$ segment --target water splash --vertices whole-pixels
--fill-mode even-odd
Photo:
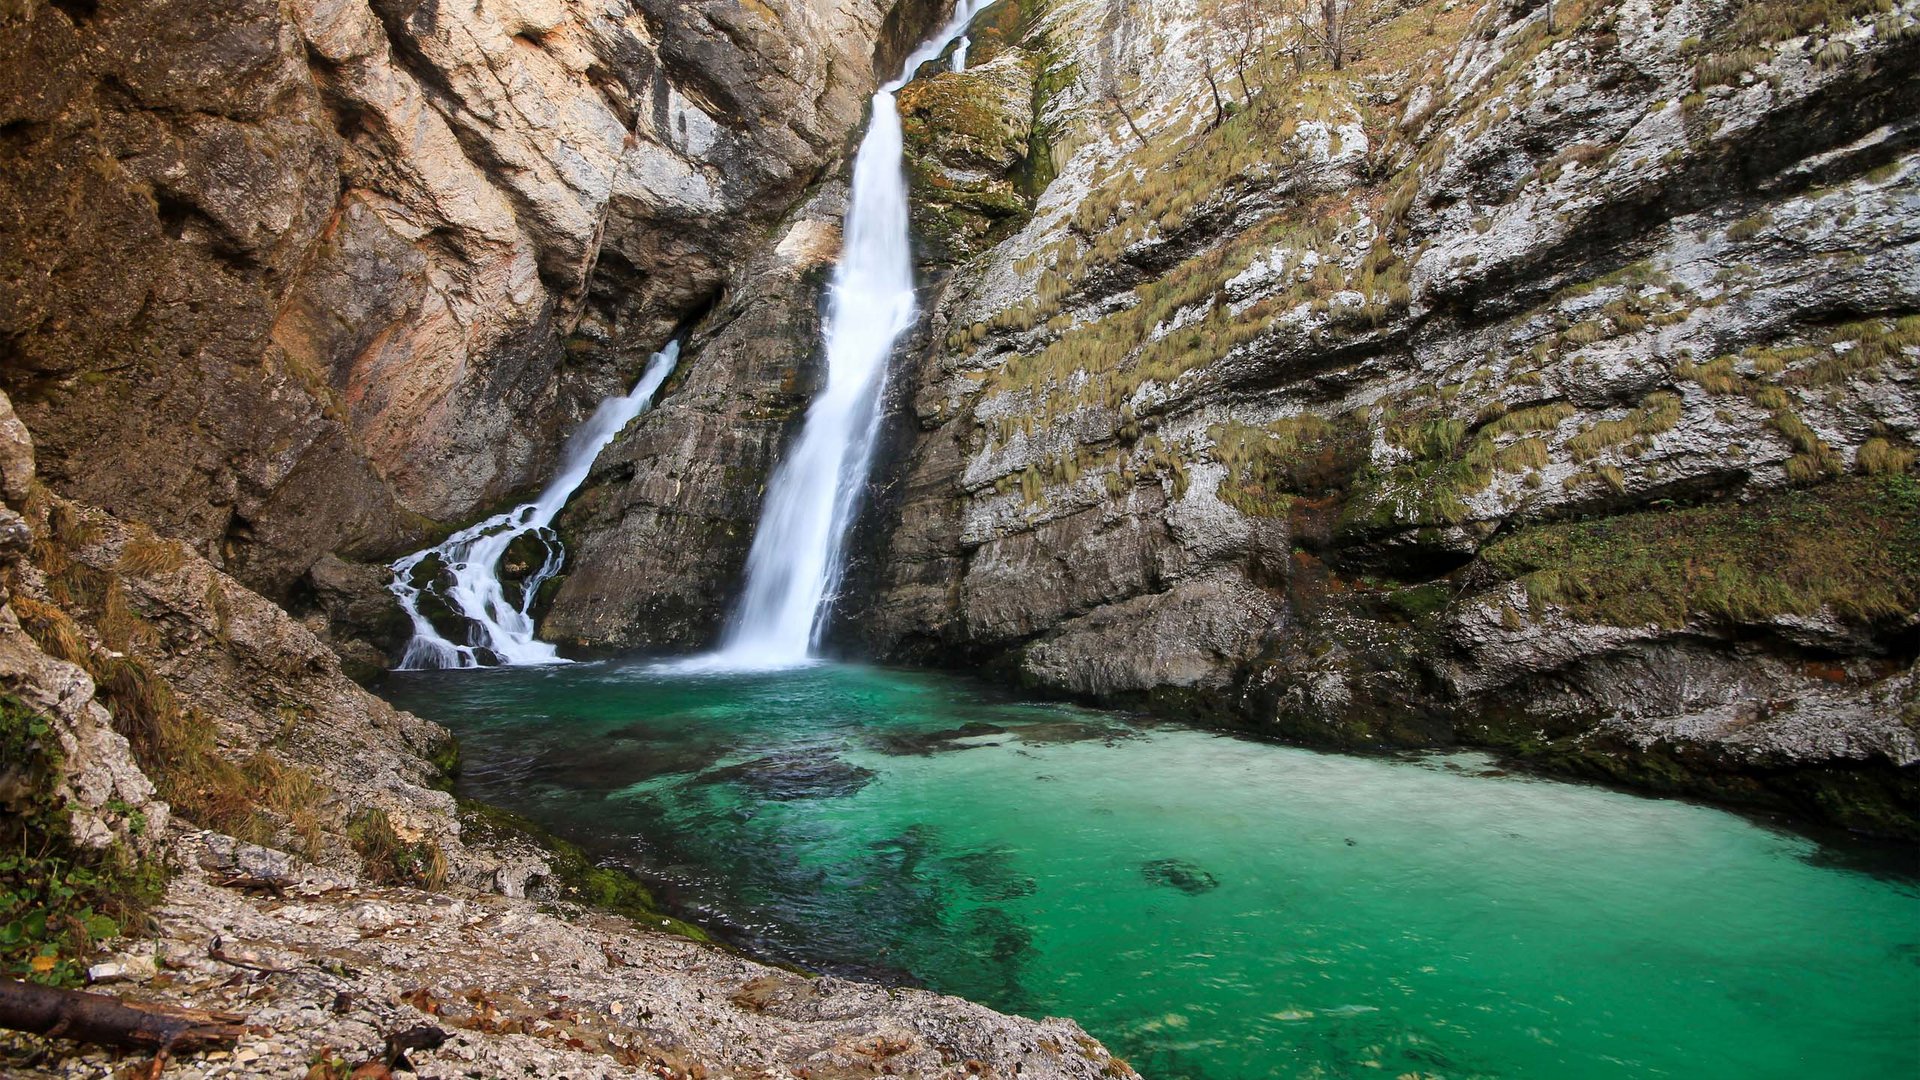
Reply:
[[[563,451],[560,468],[537,499],[459,531],[435,547],[411,554],[392,564],[394,578],[389,587],[411,619],[414,632],[398,668],[476,668],[490,662],[511,665],[562,663],[554,646],[536,639],[531,609],[542,584],[560,570],[565,550],[549,526],[586,477],[599,453],[634,418],[644,412],[678,361],[679,344],[676,340],[654,355],[629,394],[604,399],[584,424],[573,433]],[[510,546],[525,535],[533,537],[541,547],[541,565],[521,581],[518,603],[509,600],[499,573]],[[468,644],[457,644],[444,637],[420,608],[422,599],[429,594],[469,622]],[[428,583],[416,583],[416,574],[425,562],[436,557],[441,564]]]
[[[922,65],[936,59],[963,34],[981,0],[960,0],[947,24],[905,60],[900,76],[873,94],[870,123],[856,154],[842,256],[832,278],[824,337],[828,383],[808,410],[799,438],[772,477],[747,564],[746,589],[719,651],[683,665],[711,670],[777,669],[807,663],[831,608],[841,573],[843,541],[857,510],[869,470],[880,417],[879,404],[889,357],[898,338],[913,324],[916,308],[908,229],[908,194],[903,162],[903,133],[894,95]],[[955,69],[964,66],[964,47],[956,52]]]

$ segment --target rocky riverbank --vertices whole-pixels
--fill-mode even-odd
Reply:
[[[0,665],[6,758],[0,791],[10,858],[0,913],[0,960],[6,975],[97,986],[130,999],[243,1014],[250,1033],[232,1048],[180,1055],[165,1076],[338,1077],[388,1057],[390,1035],[428,1025],[446,1037],[408,1054],[420,1076],[1131,1076],[1071,1021],[1014,1019],[954,998],[771,969],[706,942],[700,932],[658,912],[636,881],[509,817],[458,802],[445,790],[456,759],[448,733],[369,694],[344,675],[338,657],[308,628],[180,544],[48,492],[35,476],[32,440],[0,395],[0,473],[8,506],[0,515]],[[12,1033],[0,1040],[0,1065],[9,1076],[120,1076],[147,1063]]]
[[[182,1056],[163,1073],[171,1077],[339,1078],[389,1074],[365,1069],[367,1062],[391,1064],[397,1047],[419,1077],[719,1078],[726,1077],[1126,1077],[1134,1074],[1069,1020],[1022,1020],[944,996],[769,968],[710,945],[641,929],[631,922],[564,901],[536,901],[490,893],[382,886],[214,834],[182,829],[173,839],[174,878],[152,915],[153,931],[100,963],[105,989],[134,999],[245,1015],[249,1033],[229,1049]],[[17,1077],[115,1077],[145,1058],[81,1052],[19,1036],[0,1036],[0,1054]]]

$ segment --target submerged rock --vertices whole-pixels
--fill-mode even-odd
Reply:
[[[872,781],[876,774],[871,770],[845,762],[828,750],[815,750],[772,755],[702,773],[694,781],[701,784],[732,783],[746,787],[759,797],[781,801],[803,799],[844,797],[855,793]]]
[[[886,732],[871,739],[875,748],[886,754],[897,756],[929,756],[936,753],[966,749],[995,744],[974,741],[994,736],[1009,734],[1009,729],[992,723],[971,721],[957,727],[925,732]]]
[[[1214,875],[1195,864],[1181,859],[1168,858],[1151,861],[1142,865],[1141,874],[1152,884],[1176,889],[1189,895],[1198,895],[1218,888],[1220,883]]]

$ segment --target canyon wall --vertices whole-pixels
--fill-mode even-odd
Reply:
[[[1003,0],[980,14],[966,73],[931,69],[902,93],[925,317],[896,364],[887,439],[837,616],[838,648],[890,660],[987,670],[1036,688],[1347,747],[1486,743],[1568,771],[1776,805],[1885,831],[1912,831],[1916,801],[1916,355],[1920,353],[1919,36],[1912,2],[1353,2],[1306,14],[1253,0]],[[585,408],[626,383],[667,336],[685,335],[684,364],[656,408],[617,439],[559,523],[571,560],[543,613],[543,634],[572,648],[696,649],[714,640],[738,585],[767,475],[817,385],[820,294],[838,247],[846,151],[872,88],[944,9],[939,3],[667,2],[14,3],[0,17],[0,379],[35,441],[49,494],[167,537],[294,614],[368,674],[403,633],[376,564],[533,489]]]
[[[825,168],[838,167],[871,88],[875,58],[892,63],[935,5],[882,3],[493,0],[469,6],[422,0],[206,3],[24,3],[0,10],[0,380],[40,445],[41,477],[58,493],[159,528],[276,600],[342,623],[336,641],[390,644],[399,628],[377,598],[381,574],[356,564],[387,559],[538,485],[567,430],[602,396],[625,387],[674,330],[716,302],[730,274]]]
[[[1306,743],[1357,748],[1464,742],[1497,746],[1567,771],[1796,809],[1875,830],[1914,833],[1920,694],[1915,668],[1920,492],[1911,475],[1920,416],[1920,42],[1914,6],[1595,2],[1383,5],[1352,25],[1337,69],[1322,39],[1279,31],[1247,62],[1227,5],[1055,3],[1010,24],[1036,75],[1037,118],[984,66],[934,80],[1003,127],[1046,132],[1055,177],[1020,230],[946,278],[901,408],[912,420],[911,452],[878,491],[865,602],[846,612],[846,634],[886,659],[993,666],[1037,688],[1218,719]],[[950,206],[957,165],[938,143],[926,146],[929,204]]]
[[[1469,743],[1500,747],[1561,770],[1775,806],[1888,832],[1915,830],[1920,509],[1913,479],[1920,367],[1920,37],[1914,5],[1670,2],[1348,4],[1336,57],[1324,25],[1258,3],[1003,1],[980,15],[967,73],[933,72],[903,93],[927,317],[895,369],[893,419],[838,618],[840,648],[889,660],[987,670],[1036,688],[1350,748]],[[768,467],[809,393],[820,266],[841,195],[824,187],[703,330],[733,358],[634,427],[564,523],[583,554],[545,626],[578,644],[693,648],[712,640],[735,589]]]

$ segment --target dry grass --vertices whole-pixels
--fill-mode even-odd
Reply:
[[[183,818],[252,842],[273,843],[282,821],[290,821],[310,844],[316,844],[320,825],[314,810],[327,794],[309,776],[263,754],[240,763],[219,750],[215,720],[183,704],[151,654],[160,643],[160,635],[140,612],[122,574],[167,573],[185,563],[179,546],[149,537],[128,542],[115,564],[117,572],[97,569],[77,557],[101,539],[101,529],[70,503],[55,501],[48,511],[49,527],[32,554],[47,578],[48,597],[43,600],[16,591],[10,600],[27,633],[49,654],[79,665],[93,678],[97,693],[143,769]]]
[[[145,535],[132,537],[124,546],[115,567],[122,572],[140,577],[152,577],[172,573],[184,565],[187,556],[183,546],[177,541]]]
[[[1862,473],[1869,476],[1899,474],[1910,471],[1916,458],[1915,450],[1911,446],[1882,437],[1873,437],[1863,442],[1856,455],[1856,467]]]
[[[1856,623],[1905,618],[1920,602],[1920,487],[1908,476],[1847,480],[1765,496],[1751,503],[1728,503],[1683,510],[1648,511],[1591,521],[1532,527],[1488,546],[1481,556],[1492,569],[1521,579],[1536,607],[1551,602],[1583,620],[1625,626],[1652,624],[1675,627],[1697,618],[1738,622],[1827,611]]]
[[[9,601],[26,632],[48,654],[70,663],[85,665],[90,653],[79,626],[58,607],[21,593],[15,593]]]
[[[347,825],[347,835],[350,843],[363,860],[369,877],[379,883],[412,885],[429,889],[438,889],[444,884],[447,870],[445,856],[438,844],[428,840],[408,843],[399,836],[385,812],[377,808],[370,808],[363,811]]]
[[[1678,422],[1682,414],[1681,400],[1677,395],[1665,392],[1656,392],[1647,396],[1639,407],[1617,420],[1600,421],[1571,439],[1566,444],[1575,461],[1584,462],[1611,448],[1629,444],[1629,453],[1643,448],[1656,436],[1671,430]]]
[[[1842,470],[1842,463],[1838,455],[1791,409],[1783,408],[1773,414],[1769,422],[1789,443],[1796,450],[1785,466],[1789,477],[1797,482],[1806,483],[1838,475]]]

